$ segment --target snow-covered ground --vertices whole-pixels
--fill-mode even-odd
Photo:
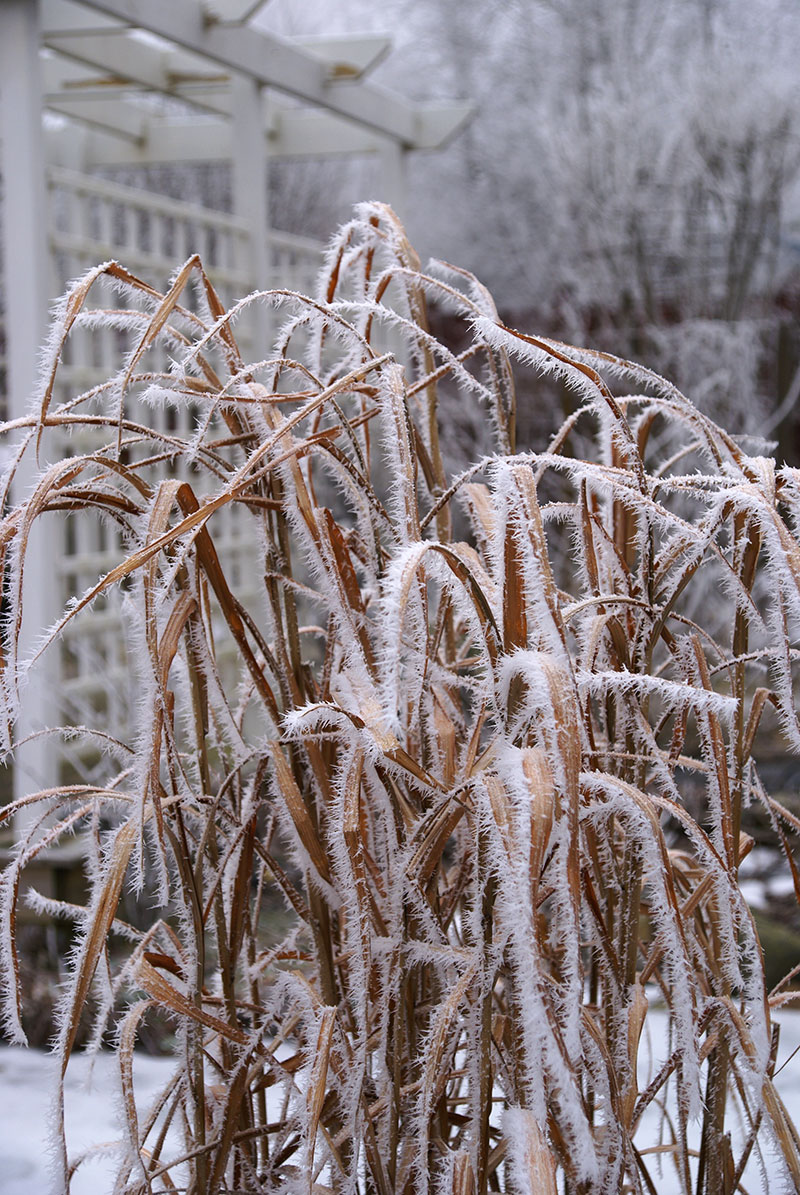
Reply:
[[[45,1195],[53,1189],[50,1177],[48,1139],[57,1068],[53,1057],[41,1051],[0,1046],[0,1195]],[[120,1119],[121,1103],[118,1065],[111,1054],[98,1055],[92,1068],[86,1055],[74,1054],[67,1069],[65,1109],[68,1146],[71,1161],[90,1146],[116,1143],[121,1137]],[[114,1150],[86,1161],[76,1172],[71,1187],[72,1195],[108,1195],[113,1190],[116,1161]],[[135,1055],[134,1078],[139,1112],[145,1111],[157,1092],[166,1084],[175,1066],[172,1060]]]
[[[794,881],[782,855],[769,847],[755,847],[743,861],[740,871],[740,888],[745,898],[754,909],[768,911],[774,898],[788,895],[794,892]]]
[[[774,1017],[781,1027],[775,1077],[775,1086],[793,1120],[800,1125],[800,1012],[786,1009]],[[792,1182],[784,1179],[784,1167],[773,1151],[771,1142],[766,1133],[761,1133],[761,1153],[754,1149],[742,1178],[743,1187],[748,1194],[781,1195],[795,1191]],[[646,1021],[650,1034],[650,1047],[653,1064],[648,1066],[645,1048],[639,1050],[639,1088],[644,1089],[657,1066],[668,1057],[667,1038],[667,1017],[664,1011],[650,1009]],[[648,1168],[660,1195],[682,1195],[682,1190],[673,1165],[666,1155],[651,1155],[647,1158]],[[644,1115],[637,1142],[640,1148],[669,1140],[667,1134],[662,1132],[662,1119],[652,1104]],[[699,1131],[693,1132],[690,1125],[689,1136],[690,1147],[699,1147]],[[737,1160],[744,1138],[744,1129],[740,1140],[733,1139],[734,1156]],[[696,1163],[692,1163],[693,1175],[696,1171]],[[669,1110],[674,1115],[674,1102],[672,1106]]]
[[[0,1046],[0,1195],[45,1195],[51,1188],[48,1166],[48,1123],[55,1084],[54,1059],[39,1051]],[[114,1057],[105,1054],[95,1060],[90,1082],[88,1058],[76,1054],[69,1063],[66,1085],[66,1122],[70,1157],[74,1157],[91,1145],[108,1144],[112,1150],[85,1162],[75,1173],[71,1189],[73,1195],[111,1195],[116,1164],[112,1144],[120,1138],[118,1069]],[[776,1085],[792,1116],[800,1122],[800,1051],[800,1016],[800,1012],[781,1013],[781,1036]],[[145,1112],[152,1098],[169,1080],[174,1064],[171,1060],[135,1056],[135,1084],[140,1112]],[[747,1168],[745,1185],[750,1195],[761,1190],[769,1194],[792,1188],[780,1186],[781,1171],[775,1158],[766,1155],[766,1185],[755,1158]],[[665,1056],[666,1016],[652,1009],[648,1016],[655,1059]],[[660,1175],[658,1163],[651,1163],[660,1195],[680,1195],[673,1167],[665,1161]],[[657,1125],[652,1117],[652,1144],[656,1144]],[[639,1082],[647,1082],[643,1072]]]

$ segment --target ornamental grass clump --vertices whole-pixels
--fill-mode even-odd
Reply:
[[[63,1139],[63,1082],[82,1009],[91,996],[98,1008],[94,1040],[116,1049],[123,1103],[117,1191],[434,1193],[655,1191],[665,1174],[685,1192],[733,1192],[763,1155],[800,1188],[798,1137],[775,1088],[775,1009],[792,997],[788,981],[767,992],[758,936],[737,876],[751,843],[741,824],[749,806],[762,808],[797,880],[788,840],[799,824],[763,787],[756,760],[763,734],[800,747],[793,688],[800,612],[800,472],[747,452],[662,378],[629,362],[505,327],[477,279],[440,262],[423,271],[390,209],[370,203],[331,242],[316,298],[274,289],[224,311],[197,258],[189,260],[163,295],[111,262],[76,283],[57,312],[36,410],[5,430],[20,434],[3,492],[46,428],[84,428],[92,447],[50,466],[0,526],[8,587],[1,668],[8,742],[28,661],[18,653],[22,577],[30,528],[52,510],[111,521],[126,545],[121,562],[71,603],[47,637],[54,642],[100,596],[119,591],[137,703],[130,725],[107,740],[107,779],[27,795],[25,833],[4,876],[5,1024],[12,1038],[23,1039],[14,928],[20,876],[46,844],[78,832],[86,838],[90,892],[85,908],[27,895],[41,911],[71,918],[76,932],[59,1018],[61,1168],[70,1172]],[[109,326],[131,341],[117,376],[58,405],[53,397],[63,343],[81,326]],[[572,409],[547,445],[517,444],[514,362],[557,378]],[[137,1106],[132,1057],[142,1019],[157,1011],[175,1030],[175,1073],[152,1108]],[[447,470],[447,407],[479,403],[494,432],[494,451],[455,476]],[[246,607],[227,575],[214,517],[228,506],[249,530],[259,600]],[[190,438],[147,428],[133,404],[197,410]],[[278,331],[272,350],[241,355],[236,336],[265,307]],[[430,331],[429,301],[466,335],[455,353]],[[94,284],[113,280],[121,309],[93,310]],[[136,926],[123,916],[124,894],[141,895]],[[152,367],[159,345],[172,365]]]

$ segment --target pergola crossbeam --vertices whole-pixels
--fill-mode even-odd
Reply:
[[[115,164],[126,160],[138,163],[173,160],[192,161],[207,135],[210,160],[232,159],[232,131],[169,121],[135,97],[138,91],[182,102],[188,119],[191,111],[233,121],[235,80],[246,78],[264,93],[264,128],[270,156],[385,153],[391,141],[401,149],[432,149],[444,143],[470,117],[471,107],[464,104],[413,104],[364,79],[387,52],[390,39],[381,36],[308,38],[287,41],[243,23],[263,5],[248,0],[110,0],[41,0],[43,57],[41,68],[46,105],[56,114],[87,124],[97,135],[83,139],[90,156],[83,164]],[[302,108],[281,107],[280,94],[301,100]],[[183,133],[187,142],[174,149]]]
[[[84,36],[93,32],[106,33],[110,31],[123,31],[129,26],[120,23],[117,19],[86,8],[74,0],[39,0],[41,29],[44,35],[73,36]]]
[[[312,37],[296,38],[293,44],[326,62],[328,82],[351,82],[362,79],[378,66],[387,56],[391,48],[391,37],[376,35],[359,37],[349,36],[324,38]]]
[[[64,34],[52,33],[44,35],[49,54],[42,62],[43,88],[48,99],[106,97],[142,88],[185,99],[189,103],[225,114],[230,111],[230,103],[218,98],[231,84],[231,75],[218,69],[209,71],[196,56],[162,51],[137,40],[131,52],[129,38],[120,46],[108,43],[106,30],[91,37],[86,35],[78,41]],[[387,37],[368,36],[324,39],[303,39],[303,48],[325,63],[330,81],[348,81],[362,77],[376,66],[388,53],[390,41]],[[202,87],[215,88],[216,94],[203,95]]]
[[[226,74],[212,68],[201,57],[151,44],[131,33],[94,33],[78,38],[65,35],[45,35],[44,43],[47,48],[74,61],[102,72],[104,77],[116,79],[124,83],[169,95],[184,81],[207,81],[227,78]]]
[[[135,128],[113,127],[110,119],[100,117],[99,111],[107,106],[88,99],[78,108],[79,101],[67,100],[51,105],[54,111],[80,122],[61,129],[46,131],[47,159],[61,165],[79,162],[83,168],[108,166],[225,161],[232,161],[233,151],[230,122],[219,119],[199,120],[147,120],[137,136]],[[365,156],[380,152],[386,143],[379,135],[354,124],[314,110],[282,108],[273,103],[273,110],[264,131],[270,158]],[[91,120],[93,103],[98,111],[98,119]]]
[[[248,22],[262,10],[268,4],[270,0],[204,0],[203,6],[208,20],[213,21],[239,23]]]
[[[83,0],[90,7],[106,15],[141,26],[172,43],[217,64],[226,70],[247,75],[261,86],[269,86],[310,104],[321,107],[358,122],[396,140],[407,149],[418,146],[420,112],[417,107],[370,83],[356,83],[346,87],[330,83],[325,64],[311,53],[263,31],[237,25],[209,24],[193,0],[170,0],[169,5],[160,0]]]
[[[76,61],[105,72],[109,76],[158,91],[169,92],[170,76],[164,51],[127,36],[115,34],[98,34],[77,38],[61,35],[44,35],[44,43],[46,47]]]
[[[54,132],[47,143],[55,148],[63,140],[57,160],[67,163],[69,153],[74,153],[85,167],[131,164],[145,165],[172,162],[223,161],[233,159],[233,146],[230,122],[222,119],[158,119],[119,100],[106,99],[102,104],[95,98],[83,96],[66,96],[47,101],[52,111],[92,127],[94,135],[81,134],[79,130]],[[363,156],[379,152],[386,146],[386,139],[373,132],[324,112],[286,107],[273,103],[263,129],[271,158]],[[446,126],[455,132],[469,115],[469,108],[452,106],[430,114],[421,125],[420,139],[437,145]]]
[[[149,131],[149,123],[144,113],[140,113],[130,104],[121,99],[116,100],[107,98],[101,104],[94,98],[65,97],[56,99],[50,98],[46,100],[48,108],[59,114],[101,129],[117,137],[135,144],[144,144],[147,139]]]

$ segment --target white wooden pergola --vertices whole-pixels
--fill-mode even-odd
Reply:
[[[370,72],[391,48],[388,37],[360,37],[283,40],[254,25],[267,0],[0,0],[0,171],[2,175],[7,410],[11,419],[26,412],[33,390],[48,305],[71,278],[101,260],[114,256],[158,283],[181,259],[198,250],[228,300],[273,283],[306,289],[318,263],[318,245],[269,230],[268,167],[270,158],[375,155],[380,165],[379,195],[403,214],[406,151],[436,149],[457,132],[471,114],[467,103],[415,104],[370,82]],[[29,635],[50,624],[70,591],[113,561],[113,548],[103,543],[66,546],[42,534],[31,546],[25,595],[25,623]],[[234,212],[220,213],[111,184],[96,176],[97,167],[217,161],[231,164]],[[98,670],[113,673],[106,651],[84,645],[77,677],[53,675],[53,664],[29,685],[20,736],[71,719],[63,698],[69,689],[79,706],[81,670],[96,688]],[[17,795],[58,781],[57,745],[41,739],[16,756],[15,791]],[[65,381],[83,389],[112,364],[89,347],[63,368]]]

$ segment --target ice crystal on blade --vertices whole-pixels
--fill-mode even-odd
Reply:
[[[461,269],[434,262],[425,273],[390,209],[366,203],[332,240],[313,296],[277,290],[251,295],[226,314],[196,257],[179,268],[163,296],[113,262],[78,280],[58,307],[30,417],[7,427],[5,490],[17,476],[36,480],[1,519],[6,594],[0,674],[4,724],[16,718],[27,675],[73,635],[89,633],[98,601],[120,629],[132,692],[124,724],[60,732],[95,752],[93,777],[31,794],[0,812],[20,833],[0,891],[4,1025],[23,1041],[25,1001],[15,934],[24,871],[50,846],[76,833],[84,840],[89,894],[84,908],[29,891],[34,909],[75,925],[55,1044],[63,1083],[84,1011],[94,1009],[93,1044],[114,1041],[120,1059],[120,1191],[429,1193],[653,1191],[665,1167],[700,1195],[725,1189],[765,1147],[780,1152],[787,1182],[800,1186],[798,1146],[773,1085],[772,1009],[789,997],[785,985],[768,994],[756,928],[738,883],[747,806],[758,803],[784,846],[797,823],[768,793],[758,768],[761,722],[800,743],[794,700],[800,603],[799,474],[748,454],[665,380],[630,362],[516,331],[500,322],[488,291]],[[117,537],[119,560],[20,645],[29,536],[63,511],[83,526],[101,518]],[[518,444],[514,362],[561,383],[573,408],[548,444]],[[131,1051],[149,1014],[174,1025],[177,1073],[149,1113],[136,1108]],[[109,328],[121,344],[119,371],[104,386],[64,396],[59,357],[71,337]],[[453,405],[479,407],[495,441],[493,451],[452,444]],[[643,1076],[654,1008],[670,1020],[668,1051]],[[244,356],[236,332],[257,311],[276,334]],[[40,442],[56,428],[63,459],[38,466]],[[229,565],[229,537],[248,544],[248,578]],[[130,311],[92,306],[99,286],[110,286]],[[70,1165],[62,1140],[57,1156],[66,1188]],[[67,429],[83,437],[66,455]]]

